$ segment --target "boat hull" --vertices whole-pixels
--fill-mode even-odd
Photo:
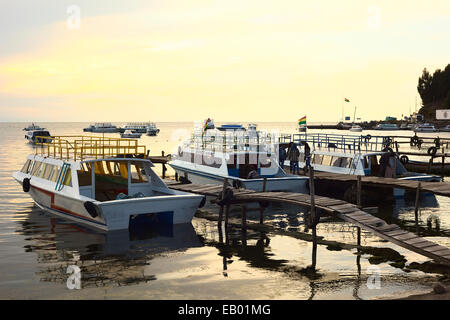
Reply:
[[[171,165],[178,175],[185,178],[190,182],[196,184],[212,184],[223,185],[224,179],[227,178],[231,184],[234,182],[229,180],[239,181],[239,182],[243,188],[256,191],[262,191],[263,189],[264,179],[260,178],[256,179],[244,179],[225,177],[217,175],[202,173],[189,170],[176,166]],[[265,191],[285,191],[303,193],[308,193],[308,178],[299,176],[289,176],[285,177],[267,178]]]
[[[169,195],[138,198],[117,200],[102,202],[96,201],[92,199],[82,199],[73,197],[38,187],[32,184],[29,191],[29,194],[38,207],[46,211],[63,218],[67,219],[95,228],[107,231],[115,230],[128,229],[133,220],[145,216],[146,220],[150,220],[170,224],[175,224],[190,223],[197,209],[204,197],[192,194],[177,191],[176,195]],[[94,217],[85,209],[85,202],[90,201],[98,208],[97,212],[98,216]],[[14,178],[21,184],[20,178]]]

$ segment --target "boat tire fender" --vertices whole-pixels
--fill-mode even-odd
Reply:
[[[30,179],[28,178],[24,178],[22,183],[23,191],[25,192],[29,192],[31,186],[30,181]]]
[[[400,162],[404,165],[406,165],[408,163],[409,159],[406,155],[404,155],[400,157]]]
[[[435,156],[437,151],[437,148],[435,147],[430,147],[427,152],[427,154],[431,156]]]
[[[86,201],[85,203],[84,201],[84,206],[86,210],[91,216],[91,217],[96,218],[98,215],[97,211],[97,207],[94,203],[90,201]]]

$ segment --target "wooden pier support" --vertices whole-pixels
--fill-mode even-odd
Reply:
[[[316,267],[317,251],[317,242],[316,225],[315,204],[315,199],[314,178],[314,171],[313,167],[309,167],[309,185],[310,193],[311,201],[310,199],[311,204],[310,211],[310,224],[312,232],[312,240],[313,244],[312,253],[312,262],[311,267],[314,271]]]
[[[245,206],[242,206],[242,230],[245,232],[247,229],[247,206],[243,205]]]
[[[222,195],[220,199],[218,200],[223,200],[224,196],[225,198],[226,187],[227,189],[228,180],[226,177],[224,180],[222,191]],[[224,205],[221,205],[219,210],[219,214],[218,221],[219,226],[221,225],[223,218]]]
[[[357,177],[356,198],[357,205],[360,209],[362,205],[362,198],[361,200],[362,192],[361,175],[358,175]]]
[[[260,224],[263,224],[264,220],[264,218],[265,206],[261,205],[261,202],[260,204]],[[267,179],[268,178],[264,178],[263,183],[262,192],[264,192],[266,191]]]
[[[417,191],[416,189],[415,206],[415,221],[417,225],[418,223],[418,216],[420,208],[420,196],[421,182],[418,182]]]

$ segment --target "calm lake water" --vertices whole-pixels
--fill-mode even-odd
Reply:
[[[294,236],[300,232],[307,233],[303,222],[306,209],[299,207],[270,205],[265,223],[275,228],[267,233],[249,230],[245,236],[235,227],[226,235],[218,230],[216,222],[194,217],[192,224],[148,231],[145,235],[134,235],[127,232],[101,233],[45,213],[34,205],[32,200],[12,178],[12,173],[21,168],[27,155],[33,152],[33,147],[26,142],[23,129],[28,123],[0,123],[0,150],[2,157],[0,166],[0,299],[373,299],[405,296],[429,291],[439,275],[415,270],[407,271],[384,262],[374,265],[369,262],[370,255],[358,255],[356,249],[336,251],[325,245],[318,245],[317,264],[319,276],[309,277],[298,271],[311,264],[311,243]],[[423,197],[418,229],[420,234],[442,245],[450,246],[450,200],[443,197]],[[156,123],[161,130],[157,137],[142,136],[140,143],[146,145],[152,155],[175,152],[178,143],[193,129],[193,123]],[[407,199],[404,201],[380,204],[379,217],[414,230],[414,200]],[[349,244],[356,244],[356,229],[350,224],[329,218],[318,225],[318,234],[326,239]],[[413,262],[424,262],[428,259],[362,231],[362,245],[390,248],[405,256],[407,265]],[[81,135],[89,123],[39,123],[55,135]],[[68,265],[78,265],[82,273],[80,290],[71,290],[66,286]],[[259,129],[278,129],[282,132],[294,132],[296,123],[259,123]],[[380,274],[380,289],[370,289],[366,282],[373,272],[373,265]],[[439,229],[427,227],[427,219],[439,220]],[[258,221],[258,212],[249,212],[250,220]],[[217,212],[217,207],[207,205],[208,211]],[[400,131],[396,133],[412,136],[412,132]],[[364,132],[376,136],[375,130]]]

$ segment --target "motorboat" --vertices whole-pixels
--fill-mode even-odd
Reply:
[[[129,122],[121,128],[120,127],[120,131],[121,133],[126,131],[127,130],[131,130],[135,132],[142,133],[147,133],[147,130],[148,126],[152,123],[148,122]]]
[[[435,132],[439,131],[434,127],[434,125],[428,123],[424,123],[424,124],[419,125],[414,128],[414,132]]]
[[[308,177],[288,174],[279,166],[278,155],[279,151],[278,144],[278,138],[271,134],[253,130],[246,130],[242,125],[223,125],[219,128],[205,131],[201,128],[194,129],[192,136],[178,147],[178,152],[175,151],[169,164],[175,171],[182,182],[204,184],[222,184],[226,178],[234,187],[240,187],[262,192],[265,179],[265,191],[287,191],[307,193]]]
[[[41,130],[45,130],[45,128],[39,126],[34,124],[33,122],[32,124],[25,128],[23,128],[23,131],[28,131]]]
[[[126,130],[125,132],[120,134],[121,136],[121,138],[140,138],[142,134],[137,132],[135,132],[131,130]]]
[[[46,130],[30,130],[32,131],[28,131],[25,135],[25,139],[27,139],[29,143],[34,144],[40,143],[43,142],[51,142],[51,138],[46,138],[51,136],[50,132]]]
[[[104,230],[114,230],[127,229],[132,222],[144,219],[156,220],[169,224],[190,223],[197,208],[205,203],[205,197],[198,195],[169,189],[162,179],[153,170],[154,164],[146,158],[146,147],[137,144],[138,140],[130,139],[99,137],[71,136],[69,140],[62,136],[51,136],[51,142],[38,143],[37,150],[28,156],[22,169],[13,173],[13,177],[31,197],[40,208],[58,216],[92,227]]]
[[[156,136],[160,131],[160,129],[158,129],[155,123],[151,122],[149,122],[147,126],[146,134],[150,136]]]
[[[311,158],[310,163],[315,171],[332,173],[367,176],[379,176],[395,178],[402,180],[433,181],[443,181],[440,176],[425,174],[421,174],[407,171],[402,163],[388,147],[388,137],[364,135],[359,136],[355,135],[323,134],[297,134],[293,135],[292,142],[300,146],[299,168],[303,168],[306,165],[305,160],[305,144],[309,145]],[[398,198],[404,196],[405,190],[403,189],[393,188],[393,195]],[[394,166],[387,170],[381,158],[387,156]],[[285,160],[284,166],[290,166],[289,160]]]
[[[114,125],[113,125],[109,122],[103,122],[99,123],[95,123],[95,124],[83,129],[84,132],[103,133],[113,133],[118,132],[118,128]]]
[[[381,123],[379,124],[372,129],[377,130],[389,130],[387,131],[399,130],[399,128],[396,124],[386,123]]]
[[[450,125],[446,125],[445,127],[439,129],[439,131],[444,132],[450,132]]]
[[[354,132],[362,132],[363,130],[361,126],[357,125],[353,125],[349,130],[349,131]]]

